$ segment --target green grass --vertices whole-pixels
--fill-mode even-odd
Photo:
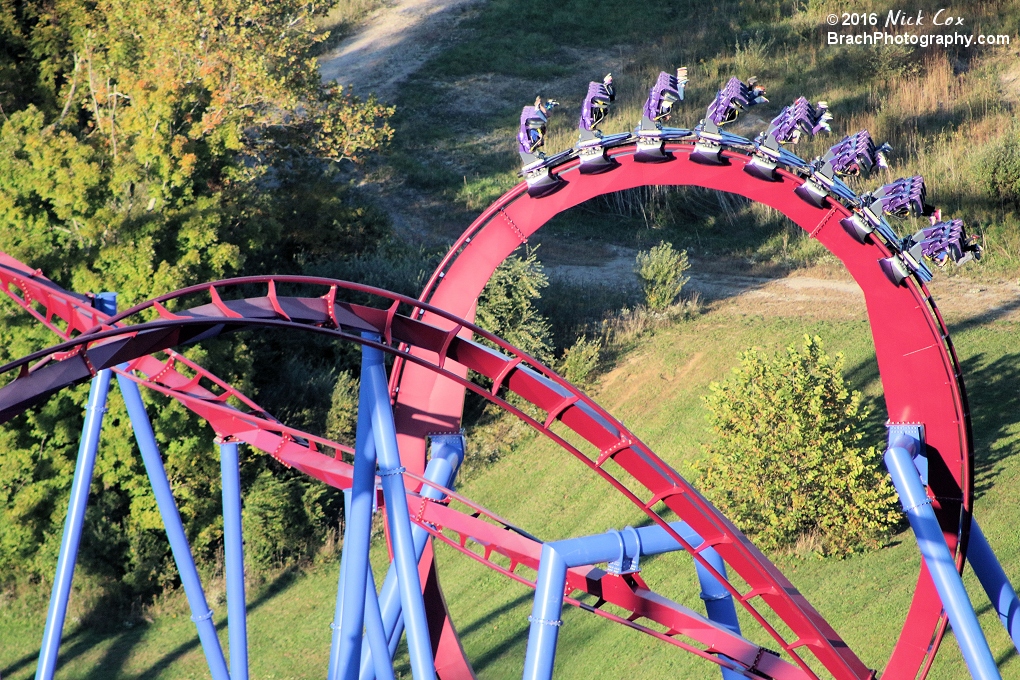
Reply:
[[[799,318],[764,318],[717,311],[658,332],[621,357],[593,391],[598,401],[635,430],[658,454],[688,476],[701,458],[700,444],[709,438],[701,402],[710,381],[725,377],[739,351],[753,344],[775,349],[796,341],[804,332],[821,334],[830,352],[844,351],[851,381],[873,399],[881,397],[868,326],[864,321],[812,321]],[[1016,324],[1000,321],[971,324],[964,319],[953,326],[970,391],[979,457],[977,515],[1014,582],[1020,580],[1020,547],[1014,538],[1020,512],[1012,495],[1020,481],[1020,405]],[[461,491],[546,540],[593,533],[642,521],[640,513],[557,448],[539,437],[525,437],[497,465],[474,470]],[[881,551],[840,561],[787,555],[776,558],[782,569],[870,666],[881,667],[888,655],[912,593],[919,560],[912,536],[905,532]],[[252,678],[299,678],[321,676],[326,662],[336,580],[335,563],[285,573],[249,595]],[[161,602],[152,623],[100,630],[69,624],[60,678],[202,678],[204,662],[180,593]],[[438,551],[444,589],[467,651],[481,678],[513,678],[521,674],[531,591],[444,547]],[[562,631],[557,664],[557,678],[624,677],[714,677],[706,663],[640,634],[581,611],[568,610]],[[0,676],[15,680],[31,678],[41,632],[45,593],[4,602],[0,612]],[[682,554],[647,560],[642,574],[656,590],[701,611],[691,561]],[[997,658],[1005,659],[1009,642],[969,572],[966,580]],[[932,677],[949,680],[967,675],[957,648],[950,636],[941,650]],[[222,585],[212,584],[210,591],[224,643]],[[1002,664],[1003,677],[1020,677],[1020,661],[1014,656]],[[762,644],[769,642],[742,616],[746,634]],[[374,558],[379,569],[386,553],[377,543]],[[396,665],[409,678],[404,654]]]
[[[767,87],[771,102],[742,115],[733,130],[752,139],[781,108],[800,95],[827,101],[834,116],[833,134],[806,140],[790,149],[806,159],[823,153],[843,135],[865,128],[894,147],[890,174],[850,183],[861,192],[901,176],[919,173],[926,177],[929,200],[983,235],[987,250],[996,256],[970,270],[970,276],[1014,276],[1020,269],[1020,213],[988,194],[985,160],[1009,133],[1020,94],[1015,84],[1017,46],[966,51],[956,50],[825,46],[819,28],[835,4],[726,0],[711,3],[643,3],[639,12],[620,0],[552,4],[535,0],[494,0],[480,8],[460,26],[461,40],[435,57],[413,77],[397,101],[396,140],[390,162],[398,178],[438,199],[436,228],[447,237],[519,180],[514,141],[520,108],[539,95],[559,100],[563,106],[552,114],[546,151],[556,152],[576,142],[576,117],[586,82],[613,71],[618,87],[618,99],[604,127],[605,132],[629,130],[636,124],[648,87],[658,71],[687,65],[691,76],[687,96],[672,124],[693,128],[716,91],[730,76],[758,76]],[[712,195],[685,190],[661,192],[653,201],[641,192],[627,192],[621,205],[598,200],[553,219],[543,237],[594,238],[644,247],[662,238],[707,254],[726,254],[799,266],[823,255],[820,250],[790,256],[779,244],[787,222],[738,200],[723,204]],[[974,30],[1016,35],[1020,22],[1018,4],[991,5],[973,0],[955,6]],[[889,0],[870,0],[852,10],[884,13],[896,5]],[[901,233],[912,233],[918,226],[910,221],[896,225]],[[938,3],[922,2],[919,8],[932,11]],[[627,230],[628,222],[644,228]]]

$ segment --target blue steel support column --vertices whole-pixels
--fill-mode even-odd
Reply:
[[[561,617],[567,569],[567,564],[552,544],[544,544],[542,550],[532,613],[529,617],[530,628],[523,676],[524,680],[548,680],[552,678],[559,628],[562,624]]]
[[[372,418],[374,395],[369,377],[368,359],[363,357],[360,387],[354,465],[349,517],[343,547],[345,558],[342,612],[340,622],[339,647],[335,650],[336,664],[331,663],[330,678],[334,680],[355,680],[359,671],[364,620],[366,588],[370,566],[369,557],[376,472],[376,443],[374,439]]]
[[[999,680],[1001,676],[983,634],[932,507],[913,462],[912,455],[903,444],[905,438],[899,438],[886,452],[885,461],[918,544],[920,551],[941,599],[972,677],[978,680]]]
[[[363,650],[363,661],[368,657],[368,661],[373,664],[374,673],[378,680],[395,680],[392,664],[392,652],[389,651],[388,642],[384,628],[373,576],[370,569],[366,585],[366,610],[365,614],[367,651]]]
[[[344,584],[346,580],[346,567],[349,553],[346,547],[346,528],[350,526],[350,512],[353,494],[351,489],[343,489],[344,498],[345,538],[342,548],[335,610],[333,622],[329,625],[332,631],[331,638],[331,650],[327,674],[327,680],[335,680],[340,664],[340,623],[343,617]]]
[[[990,600],[992,605],[1011,638],[1016,649],[1020,652],[1020,604],[1014,589],[976,521],[972,518],[967,558]]]
[[[362,387],[367,382],[372,394],[372,431],[378,449],[379,469],[386,505],[386,515],[392,543],[403,614],[407,630],[407,637],[412,673],[415,680],[435,680],[435,669],[410,521],[394,422],[392,414],[382,351],[363,345]],[[357,677],[358,668],[354,667],[353,679]]]
[[[163,522],[175,561],[189,604],[199,637],[213,680],[230,680],[223,653],[190,548],[146,410],[136,383],[125,377],[118,376],[118,382]],[[119,367],[126,370],[127,363]]]
[[[695,561],[696,572],[701,588],[700,598],[705,602],[707,618],[725,627],[737,635],[741,634],[732,595],[700,562]],[[721,576],[725,577],[727,572],[723,559],[713,548],[709,547],[699,552]],[[679,531],[680,535],[696,550],[705,540],[684,522]],[[721,667],[723,680],[740,680],[743,676],[728,668]]]
[[[602,534],[543,544],[538,573],[523,676],[524,680],[549,680],[552,675],[564,596],[567,568],[610,561],[610,567],[627,568],[627,574],[637,570],[637,557],[664,553],[681,549],[680,544],[660,526],[649,526],[636,529],[629,527],[621,532],[612,531]],[[739,628],[730,600],[728,612],[721,608],[714,613],[720,617],[712,620],[739,634]],[[704,541],[684,522],[674,522],[669,525],[690,544],[700,544]],[[713,593],[723,587],[706,569],[703,573],[702,587]],[[714,563],[721,576],[725,574],[723,562]],[[724,677],[740,678],[740,674],[725,675],[730,670],[724,668]],[[723,598],[715,598],[713,602],[724,603]]]
[[[248,659],[246,621],[246,606],[240,483],[238,446],[237,442],[220,442],[220,449],[222,498],[223,504],[224,543],[228,620],[230,672],[231,680],[248,680]]]
[[[431,458],[424,472],[424,478],[443,487],[449,488],[464,458],[463,435],[439,435],[432,437]],[[391,658],[403,632],[403,622],[400,602],[397,587],[395,566],[391,564],[386,576],[379,599],[381,607],[383,625],[388,639],[388,650]],[[362,648],[361,680],[373,680],[373,663],[374,653],[365,642]],[[429,536],[428,532],[420,526],[414,525],[412,529],[416,560],[420,561]],[[422,496],[439,502],[445,498],[445,494],[430,486],[424,485],[421,492]]]
[[[86,409],[85,417],[58,558],[35,678],[39,680],[50,680],[54,676],[66,613],[95,463],[111,377],[111,370],[101,370],[92,380]],[[116,293],[100,293],[95,300],[95,307],[106,314],[116,314]]]

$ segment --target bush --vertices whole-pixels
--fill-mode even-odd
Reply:
[[[565,351],[560,363],[559,370],[563,377],[569,382],[575,385],[584,386],[589,377],[594,373],[597,368],[601,358],[602,343],[600,339],[589,340],[581,336],[572,346]]]
[[[528,249],[524,257],[510,256],[498,267],[478,298],[476,317],[477,325],[503,339],[547,365],[552,358],[551,327],[548,321],[537,309],[536,302],[541,296],[541,290],[548,286],[548,280],[533,249]]]
[[[741,354],[732,379],[724,383],[712,382],[706,401],[717,440],[706,448],[711,458],[700,483],[706,494],[741,529],[767,550],[788,547],[802,539],[814,540],[820,555],[845,555],[879,547],[900,518],[888,475],[881,468],[881,451],[861,445],[869,412],[861,403],[861,393],[847,389],[842,373],[844,359],[840,353],[832,359],[824,352],[820,338],[806,336],[801,351],[792,346],[772,358],[756,347]]]
[[[356,433],[359,396],[359,379],[354,377],[349,371],[342,371],[339,375],[332,393],[330,406],[326,419],[326,437],[336,442],[352,444]]]
[[[683,287],[690,279],[684,274],[690,267],[686,250],[677,252],[670,243],[661,242],[658,246],[653,247],[650,251],[639,252],[636,258],[635,271],[643,283],[646,306],[655,311],[663,311],[673,304],[679,297]]]
[[[1015,209],[1020,209],[1020,127],[1014,125],[990,151],[985,157],[981,174],[984,179],[989,194],[1002,203],[1012,205]]]
[[[259,569],[266,569],[306,556],[310,546],[311,526],[305,505],[302,483],[297,479],[282,479],[274,475],[268,470],[263,470],[246,495],[244,501],[243,519],[246,558]]]

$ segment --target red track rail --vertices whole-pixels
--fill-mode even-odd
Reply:
[[[122,374],[178,400],[209,421],[220,436],[239,439],[271,453],[280,461],[341,489],[350,485],[351,466],[339,459],[346,447],[294,430],[269,419],[251,400],[242,399],[251,412],[241,412],[226,403],[228,396],[239,396],[211,374],[187,362],[197,376],[192,378],[177,373],[173,363],[186,360],[175,354],[166,363],[147,356],[131,359],[134,352],[161,350],[163,344],[179,339],[183,327],[213,328],[228,324],[294,326],[308,330],[322,325],[340,328],[339,318],[362,330],[372,329],[397,341],[411,339],[415,332],[403,337],[407,320],[395,314],[396,303],[414,301],[390,296],[395,302],[387,312],[335,301],[340,282],[315,281],[331,288],[323,298],[283,298],[276,296],[274,279],[245,279],[243,283],[268,282],[270,294],[263,298],[224,301],[218,292],[219,284],[192,288],[151,303],[170,324],[159,322],[126,327],[117,322],[150,306],[142,305],[110,319],[16,261],[0,256],[0,281],[11,298],[65,338],[76,335],[83,326],[94,322],[97,327],[58,347],[58,351],[37,353],[36,357],[52,357],[52,361],[40,364],[28,375],[63,373],[73,382],[85,379],[94,371],[126,360],[148,376],[140,379],[129,370]],[[433,310],[458,324],[458,331],[479,332],[511,354],[498,353],[457,337],[455,332],[431,333],[437,358],[436,371],[449,358],[493,378],[497,387],[485,394],[579,457],[585,456],[547,429],[555,417],[579,431],[586,429],[585,418],[617,433],[614,455],[627,447],[642,453],[648,462],[667,470],[636,438],[568,384],[501,341],[438,310]],[[798,668],[697,614],[650,591],[640,579],[610,576],[595,568],[570,571],[571,587],[601,598],[596,608],[568,598],[569,602],[649,634],[720,664],[727,664],[712,654],[726,654],[739,670],[751,669],[768,677],[793,678],[813,677],[804,665]],[[511,525],[454,493],[454,500],[470,509],[468,514],[421,500],[411,504],[413,519],[442,541],[520,582],[535,586],[532,580],[515,573],[520,564],[536,571],[541,545],[535,539],[506,531]],[[525,415],[494,395],[501,382],[550,413],[544,423]],[[162,304],[170,299],[198,291],[208,292],[213,302],[194,310],[171,314]],[[608,602],[632,613],[628,620],[597,608]],[[511,560],[509,569],[490,560],[494,552]],[[201,377],[220,387],[217,393],[198,386]],[[660,626],[662,631],[632,621],[640,616]],[[468,539],[484,547],[481,555],[467,548]],[[622,490],[623,486],[604,471],[602,475]],[[320,309],[320,316],[308,318],[310,308]],[[319,447],[334,450],[332,457],[319,452]],[[701,645],[697,647],[677,638],[681,635]],[[375,325],[367,329],[362,322],[373,318]],[[464,381],[465,386],[484,394],[482,389]],[[54,322],[59,317],[68,325],[63,329]],[[563,419],[573,409],[580,413]],[[77,369],[87,366],[87,376]],[[245,320],[240,311],[253,315]]]
[[[930,482],[935,507],[950,548],[956,550],[958,568],[962,568],[972,500],[972,446],[968,408],[957,359],[944,322],[925,286],[912,278],[903,285],[894,285],[878,267],[878,260],[893,254],[874,237],[863,245],[848,235],[838,223],[851,212],[833,197],[824,208],[816,208],[793,193],[805,180],[788,172],[777,170],[778,182],[760,181],[742,170],[751,157],[736,151],[723,152],[728,165],[710,166],[690,161],[691,144],[671,143],[666,148],[675,158],[665,163],[636,163],[632,144],[609,151],[619,166],[601,175],[581,175],[576,159],[553,170],[566,183],[554,194],[540,198],[529,197],[523,182],[499,199],[474,222],[444,258],[420,299],[468,319],[473,318],[475,301],[497,266],[553,216],[596,196],[641,186],[697,186],[737,194],[782,212],[840,259],[865,294],[890,422],[924,422],[929,455],[937,464],[931,469]],[[458,427],[465,393],[458,383],[408,363],[396,366],[391,377],[402,454],[409,469],[421,470],[424,463],[424,433],[438,429]],[[811,630],[816,614],[793,589],[789,598],[774,593],[790,588],[779,573],[745,570],[734,542],[716,547],[723,556],[796,634],[794,646],[809,645],[832,675],[840,678],[863,677],[859,668],[841,665],[837,650],[823,650],[827,642]],[[946,626],[939,599],[927,571],[922,567],[914,597],[899,639],[885,670],[887,678],[909,678],[926,674]],[[690,511],[678,498],[665,497],[665,502],[683,517]],[[652,489],[657,480],[638,469],[637,478]],[[423,308],[415,316],[431,323],[442,323]]]

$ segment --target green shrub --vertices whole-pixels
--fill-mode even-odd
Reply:
[[[243,522],[245,537],[245,554],[250,563],[260,569],[270,568],[303,557],[308,553],[312,527],[305,506],[303,485],[299,479],[282,479],[267,470],[263,470],[244,498]]]
[[[636,258],[635,271],[642,280],[646,304],[651,310],[664,311],[678,299],[682,289],[689,279],[685,274],[690,266],[686,250],[677,252],[670,243],[661,242],[658,246],[653,247],[650,251],[639,252]]]
[[[559,370],[563,377],[569,382],[582,387],[596,370],[601,358],[602,343],[600,339],[589,340],[581,336],[572,346],[565,351],[560,363]]]
[[[1013,126],[991,149],[989,153],[985,156],[981,174],[984,178],[986,188],[991,196],[1002,203],[1012,205],[1015,209],[1020,209],[1020,126]]]
[[[711,457],[700,484],[709,498],[763,549],[787,548],[803,538],[815,541],[819,554],[844,555],[880,547],[899,519],[894,492],[881,464],[881,451],[861,445],[869,412],[862,404],[860,392],[848,390],[842,374],[843,358],[839,353],[832,359],[824,352],[820,338],[806,336],[801,351],[792,346],[772,358],[756,347],[743,353],[730,381],[712,383],[706,401],[717,440],[705,448]]]
[[[524,257],[510,256],[498,267],[478,298],[476,317],[477,325],[496,335],[542,362],[548,364],[552,357],[551,328],[549,321],[537,310],[536,303],[548,282],[541,263],[536,257],[534,249],[528,249]]]
[[[325,436],[331,440],[343,443],[352,444],[356,430],[359,394],[359,380],[348,371],[342,371],[339,375],[332,393],[330,407],[327,414]]]

